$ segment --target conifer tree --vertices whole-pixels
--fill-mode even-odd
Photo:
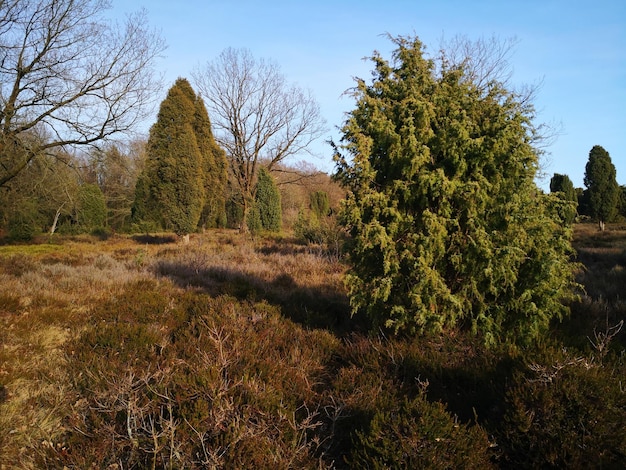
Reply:
[[[134,213],[156,222],[164,229],[171,230],[180,235],[196,231],[205,202],[205,192],[204,173],[205,163],[198,144],[195,127],[197,111],[194,92],[186,79],[178,79],[169,91],[167,96],[161,104],[157,121],[151,128],[148,142],[146,166],[137,183],[135,209]]]
[[[78,197],[78,204],[76,218],[79,225],[83,230],[88,231],[104,228],[106,224],[107,209],[104,195],[99,187],[94,184],[82,184],[79,190]]]
[[[195,103],[195,113],[193,125],[197,143],[202,156],[204,180],[205,199],[200,221],[201,226],[209,228],[226,226],[226,203],[227,161],[225,152],[217,143],[213,135],[210,120],[202,98],[194,94],[190,86],[191,96]]]
[[[591,149],[585,170],[584,183],[587,188],[587,194],[589,206],[592,215],[598,222],[600,230],[604,231],[606,222],[610,221],[614,218],[618,211],[620,194],[619,193],[619,186],[616,179],[616,169],[612,162],[609,154],[603,147],[596,145]]]
[[[461,325],[470,326],[488,344],[522,344],[531,342],[546,330],[551,320],[568,312],[562,301],[571,295],[574,284],[569,230],[553,214],[554,195],[544,195],[533,183],[539,160],[533,145],[532,105],[494,79],[476,80],[474,73],[466,73],[472,58],[451,63],[444,54],[438,63],[426,57],[418,38],[394,38],[397,48],[390,63],[377,53],[372,58],[375,67],[371,85],[358,78],[354,92],[356,107],[348,116],[340,145],[335,145],[338,177],[349,192],[341,216],[350,236],[348,252],[351,265],[346,281],[353,313],[367,314],[374,326],[398,332],[421,333]]]
[[[310,207],[312,212],[318,220],[328,215],[330,211],[330,205],[327,191],[315,191],[310,194]]]
[[[282,223],[281,195],[271,175],[263,166],[259,171],[255,199],[255,207],[258,212],[262,229],[273,232],[280,232]]]

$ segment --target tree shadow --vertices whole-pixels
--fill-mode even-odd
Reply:
[[[169,244],[177,242],[177,237],[174,235],[158,235],[142,234],[132,236],[133,240],[138,243],[150,245],[154,245]]]
[[[233,268],[216,267],[198,268],[191,265],[175,261],[161,260],[154,266],[155,274],[169,278],[179,286],[185,288],[196,288],[212,296],[226,295],[241,300],[256,302],[264,300],[271,304],[280,306],[283,316],[308,328],[318,328],[328,330],[341,337],[357,330],[364,329],[364,325],[360,325],[351,318],[348,298],[343,292],[339,292],[329,284],[311,286],[299,285],[289,274],[279,273],[271,282]]]

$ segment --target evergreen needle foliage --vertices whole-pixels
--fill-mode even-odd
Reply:
[[[106,217],[107,213],[106,202],[103,193],[97,185],[93,184],[83,184],[79,191],[79,204],[77,217],[79,225],[88,231],[104,227],[106,223]]]
[[[259,172],[255,198],[255,202],[262,229],[273,232],[278,232],[281,230],[282,222],[281,195],[271,175],[265,168],[261,168]]]
[[[151,129],[148,144],[146,168],[137,181],[133,214],[135,221],[152,221],[164,228],[179,234],[185,234],[195,231],[199,225],[216,226],[225,224],[225,197],[226,163],[224,152],[218,146],[213,138],[207,113],[201,99],[195,93],[186,79],[178,79],[161,105],[157,121]]]
[[[610,221],[617,215],[620,199],[620,189],[616,179],[616,169],[612,162],[609,154],[603,147],[596,145],[591,149],[585,170],[584,183],[587,188],[588,194],[588,200],[592,216],[598,221],[600,230],[604,230],[605,223]]]
[[[395,332],[421,333],[458,325],[468,325],[490,345],[528,343],[540,336],[554,316],[560,318],[568,311],[562,301],[572,295],[574,265],[570,261],[570,230],[560,223],[555,213],[556,196],[542,194],[534,182],[539,160],[534,145],[537,129],[532,125],[533,110],[528,101],[489,76],[477,78],[469,57],[451,64],[444,53],[438,63],[426,57],[418,38],[393,38],[397,48],[390,63],[375,52],[372,84],[359,79],[354,92],[357,104],[344,125],[341,145],[336,146],[337,176],[349,191],[342,217],[351,237],[349,255],[352,266],[346,280],[353,312],[366,313],[376,327],[385,327]]]
[[[566,175],[555,173],[550,181],[550,191],[553,193],[557,193],[558,197],[563,201],[562,208],[559,213],[563,222],[571,225],[573,223],[576,216],[578,203],[578,197],[571,179]]]

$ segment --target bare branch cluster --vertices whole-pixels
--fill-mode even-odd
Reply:
[[[258,168],[262,161],[269,169],[289,157],[309,151],[308,146],[324,132],[325,126],[317,103],[310,93],[288,83],[275,63],[263,60],[256,60],[247,49],[229,49],[223,51],[216,60],[196,69],[192,75],[200,93],[206,100],[216,139],[230,157],[231,170],[243,194],[244,199],[252,200]]]
[[[589,340],[593,347],[597,350],[599,354],[601,359],[605,357],[608,352],[609,345],[613,338],[619,334],[624,324],[624,320],[619,321],[618,323],[612,326],[609,326],[607,317],[607,322],[606,327],[604,332],[602,331],[598,332],[595,328],[594,331],[594,340],[588,337]]]
[[[145,116],[146,107],[154,98],[153,62],[164,49],[164,43],[156,33],[148,29],[145,11],[128,16],[124,26],[105,19],[104,12],[110,5],[106,0],[7,0],[0,3],[0,125],[0,186],[4,185],[18,174],[36,154],[59,147],[92,144],[118,133],[130,131],[136,123]]]

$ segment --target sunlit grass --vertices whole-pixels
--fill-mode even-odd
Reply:
[[[167,305],[176,290],[200,289],[210,294],[242,293],[241,286],[233,289],[232,284],[246,284],[259,300],[267,293],[267,286],[273,285],[273,297],[287,299],[294,287],[331,290],[340,286],[341,269],[298,247],[281,252],[280,243],[252,239],[231,231],[216,231],[205,235],[194,235],[189,245],[181,245],[172,237],[141,238],[115,237],[105,241],[96,241],[92,237],[56,239],[55,244],[11,245],[0,246],[0,460],[10,467],[37,468],[38,455],[50,451],[42,448],[42,443],[62,440],[63,424],[75,401],[69,389],[72,379],[67,376],[67,348],[88,328],[92,318],[102,316],[102,306],[110,305],[115,308],[115,298],[124,298],[127,288],[139,282],[160,279],[153,287],[160,286],[159,294],[145,294],[164,298]],[[286,349],[285,356],[290,368],[282,371],[285,375],[284,383],[306,383],[309,371],[319,367],[317,360],[297,342]],[[145,330],[161,350],[166,350],[170,341],[158,323]],[[245,318],[257,322],[262,318],[269,319],[261,307]],[[273,317],[275,334],[283,331],[278,318]],[[253,388],[259,384],[251,377],[246,385]],[[282,370],[278,359],[271,364]],[[235,316],[233,325],[241,321]],[[290,282],[276,282],[288,278]]]
[[[138,269],[132,260],[117,260],[105,251],[99,253],[91,241],[84,243],[18,245],[0,246],[0,397],[0,460],[11,468],[36,468],[34,450],[43,443],[54,439],[63,431],[62,422],[69,409],[71,398],[68,378],[65,371],[66,358],[63,349],[67,341],[72,341],[83,327],[94,305],[115,294],[129,281],[150,276],[142,269]],[[119,241],[107,248],[112,249]],[[126,239],[123,244],[130,245]],[[106,247],[103,243],[98,249]]]

